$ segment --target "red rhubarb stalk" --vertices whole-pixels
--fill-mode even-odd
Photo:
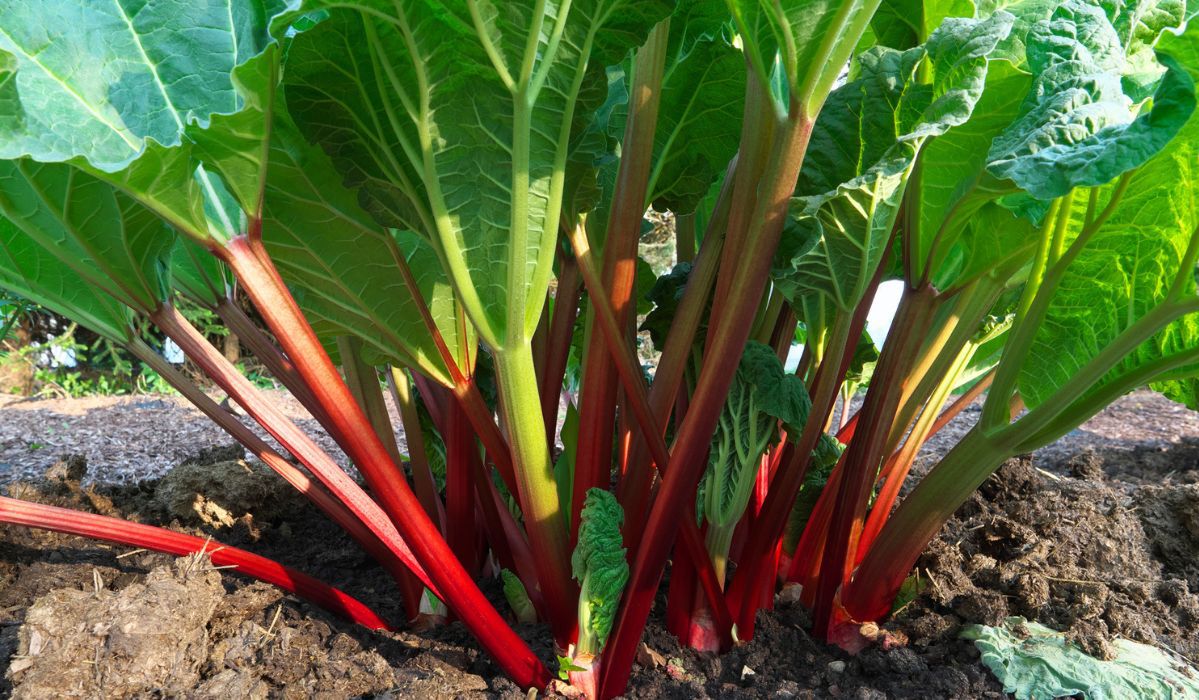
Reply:
[[[725,259],[732,282],[714,336],[709,336],[709,350],[687,415],[680,425],[672,454],[650,514],[644,537],[637,549],[631,569],[630,581],[605,654],[601,695],[611,697],[625,687],[637,647],[673,540],[706,465],[706,453],[750,331],[753,317],[742,310],[761,299],[811,130],[811,122],[803,117],[785,123],[773,146],[764,178],[752,188],[760,193],[752,216],[745,254]],[[734,197],[734,202],[746,202],[749,196]],[[762,105],[749,101],[747,109]]]
[[[128,347],[133,355],[153,369],[184,397],[309,500],[346,531],[399,582],[409,575],[409,570],[389,547],[356,516],[349,508],[276,452],[232,414],[220,406],[141,340],[137,340]],[[394,528],[390,528],[391,536],[398,538]]]
[[[606,302],[607,298],[592,259],[587,240],[583,232],[577,229],[571,232],[571,243],[592,304],[601,334],[618,369],[619,376],[631,409],[650,450],[654,462],[659,465],[669,464],[670,458],[663,436],[664,432],[654,421],[643,377],[628,345],[623,342],[623,335],[611,307]],[[698,529],[692,500],[682,520],[684,554],[691,559],[691,563],[701,580],[702,587],[709,600],[724,647],[731,643],[731,619],[724,607],[718,580]]]
[[[431,470],[412,387],[404,370],[392,367],[387,374],[389,388],[398,410],[403,428],[413,480],[414,490],[430,518],[445,532],[445,510]]]
[[[547,444],[554,444],[557,433],[557,424],[563,385],[581,294],[581,284],[576,264],[572,256],[562,255],[559,262],[560,270],[546,346],[545,361],[541,368],[540,387],[543,417],[546,424]]]
[[[380,617],[356,599],[308,575],[247,551],[217,543],[210,540],[138,523],[0,496],[0,522],[76,535],[182,556],[200,553],[208,555],[215,566],[228,567],[237,572],[282,588],[343,617],[371,629],[392,629]]]
[[[242,406],[263,428],[294,456],[335,495],[429,587],[436,592],[437,588],[388,517],[368,495],[318,446],[255,387],[172,306],[164,305],[151,315],[151,319],[169,337],[223,390]]]
[[[603,245],[602,283],[619,328],[625,328],[635,310],[633,296],[641,222],[645,212],[648,183],[653,164],[654,144],[670,22],[669,17],[658,24],[635,55],[628,113],[615,189]],[[613,459],[613,434],[619,385],[613,360],[602,344],[590,343],[584,351],[578,437],[576,446],[570,522],[576,531],[584,501],[591,488],[609,488]],[[588,316],[588,337],[594,336],[595,322],[593,313]],[[595,290],[588,287],[589,298],[595,301]]]
[[[697,334],[718,272],[731,201],[736,163],[735,158],[726,171],[725,180],[681,300],[670,327],[649,394],[652,415],[657,425],[665,426],[677,399],[685,403],[685,392],[680,392]],[[626,545],[632,550],[642,534],[652,492],[653,474],[647,438],[635,434],[617,493],[626,515]],[[676,421],[681,421],[685,410],[676,410]]]
[[[477,527],[475,520],[475,498],[473,480],[476,467],[481,461],[469,420],[457,401],[451,401],[445,438],[446,450],[446,488],[447,540],[451,549],[461,562],[477,573],[477,566],[480,562],[476,546]]]
[[[923,425],[926,416],[921,417],[902,447],[891,456],[879,477],[882,485],[872,507],[860,539],[855,565],[860,563],[886,522],[902,487],[920,449],[927,440],[982,394],[994,378],[993,370],[956,400],[927,425]],[[930,405],[925,411],[935,412],[938,407]]]
[[[354,399],[259,242],[239,236],[220,249],[221,258],[228,264],[276,337],[346,441],[341,446],[367,479],[382,508],[418,557],[433,584],[429,586],[456,612],[505,671],[522,687],[545,686],[549,673],[524,642],[511,630],[456,559],[445,541],[420,504]]]
[[[857,340],[865,327],[866,317],[886,265],[884,258],[863,299],[849,318],[839,317],[830,334],[830,347],[815,372],[810,388],[812,404],[807,423],[797,440],[790,459],[785,461],[773,478],[756,526],[739,562],[739,569],[726,593],[741,639],[752,638],[756,609],[756,595],[751,592],[762,589],[761,578],[775,579],[775,571],[769,565],[772,550],[784,533],[786,522],[807,472],[812,452],[835,406],[839,388],[851,363]],[[856,427],[856,417],[848,425]]]
[[[834,600],[843,582],[848,580],[856,562],[856,549],[864,522],[869,496],[885,454],[886,442],[905,381],[911,360],[917,353],[931,323],[936,306],[936,292],[930,286],[906,292],[883,350],[861,413],[855,439],[846,451],[842,479],[837,489],[829,537],[821,563],[813,610],[815,635],[826,637],[834,614]]]
[[[324,411],[317,403],[293,365],[277,346],[245,313],[232,299],[224,298],[214,309],[220,318],[239,339],[267,369],[304,407],[328,431],[332,425]]]

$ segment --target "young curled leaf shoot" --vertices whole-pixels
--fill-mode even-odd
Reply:
[[[708,524],[707,546],[719,579],[723,584],[733,533],[748,504],[763,455],[778,435],[777,425],[781,421],[791,433],[798,434],[806,421],[810,407],[809,397],[801,378],[786,372],[772,349],[760,343],[750,341],[745,349],[711,443],[708,468],[701,483],[699,508]]]
[[[502,569],[501,574],[504,595],[518,622],[522,624],[536,623],[537,616],[536,611],[522,582],[513,572],[507,569]]]
[[[578,606],[578,635],[572,659],[573,664],[583,669],[590,669],[591,662],[602,650],[610,632],[624,588],[630,575],[620,528],[623,523],[624,513],[614,495],[607,491],[594,488],[588,491],[581,513],[578,542],[571,559],[573,576],[581,585]]]

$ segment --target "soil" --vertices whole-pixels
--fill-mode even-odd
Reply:
[[[682,649],[658,622],[661,610],[655,610],[630,686],[630,698],[1002,698],[1002,687],[980,663],[972,644],[957,637],[964,623],[992,623],[1015,613],[1065,631],[1086,650],[1102,657],[1115,636],[1151,643],[1196,661],[1199,652],[1199,433],[1192,416],[1149,394],[1133,394],[1068,438],[1068,443],[1008,462],[957,514],[917,564],[922,590],[886,626],[885,642],[851,656],[811,639],[803,608],[783,602],[759,617],[755,640],[719,657]],[[419,632],[369,633],[271,587],[214,569],[204,561],[185,561],[50,533],[0,526],[0,670],[0,695],[19,697],[268,697],[523,698],[456,623]],[[332,582],[391,620],[403,617],[393,584],[342,533],[257,467],[243,463],[239,447],[188,444],[193,456],[161,478],[119,481],[89,478],[89,458],[56,461],[39,480],[9,483],[10,495],[172,527],[261,553]],[[552,656],[543,627],[517,628],[544,658]]]

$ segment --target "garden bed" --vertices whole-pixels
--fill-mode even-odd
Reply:
[[[629,691],[629,697],[1003,697],[1001,686],[980,663],[972,644],[957,637],[964,623],[994,623],[1008,615],[1023,615],[1066,632],[1084,648],[1102,656],[1117,636],[1155,644],[1187,659],[1199,658],[1199,505],[1199,434],[1194,416],[1153,394],[1137,393],[1123,399],[1061,443],[1006,465],[956,515],[918,564],[924,589],[888,626],[887,642],[853,657],[809,638],[805,611],[782,600],[774,613],[763,613],[755,640],[720,658],[681,648],[654,616]],[[65,695],[82,686],[116,695],[159,687],[169,695],[272,697],[450,697],[492,695],[524,697],[455,625],[415,632],[371,634],[266,585],[210,569],[203,561],[177,566],[171,558],[55,534],[8,527],[0,529],[0,666],[11,667],[0,689],[29,697]],[[54,463],[43,480],[9,484],[9,490],[24,498],[174,527],[253,550],[333,582],[392,620],[403,616],[393,583],[338,530],[269,474],[237,464],[240,448],[216,449],[203,432],[188,444],[169,445],[186,413],[149,407],[121,427],[140,434],[142,450],[191,451],[190,464],[138,481],[113,479],[109,468],[88,479],[83,458]],[[23,422],[27,440],[40,440],[35,431],[53,428],[61,449],[77,437],[96,465],[112,457],[88,432],[104,424],[89,412],[105,408],[63,401],[39,405],[37,417],[14,406],[0,413],[0,431]],[[54,659],[54,673],[37,672],[52,646],[41,641],[38,655],[16,656],[26,616],[26,647],[35,626],[43,640],[72,629],[76,644]],[[142,634],[153,634],[154,659],[130,645]],[[532,644],[550,637],[542,629],[520,630]],[[235,491],[249,498],[231,502],[222,490]],[[53,453],[37,449],[46,471]],[[548,660],[552,650],[543,645],[533,649]],[[170,605],[181,594],[193,604]],[[488,591],[502,608],[499,590]]]

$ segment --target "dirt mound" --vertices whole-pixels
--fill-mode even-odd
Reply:
[[[1019,615],[1065,632],[1087,652],[1101,658],[1111,658],[1110,640],[1117,636],[1168,648],[1193,659],[1199,652],[1199,637],[1195,632],[1199,602],[1186,578],[1188,567],[1193,576],[1196,543],[1186,525],[1195,525],[1195,486],[1143,487],[1132,497],[1107,485],[1095,471],[1075,463],[1070,470],[1087,478],[1060,477],[1036,469],[1030,459],[1011,460],[983,485],[917,563],[927,585],[915,611],[923,610],[935,614],[947,608],[960,620],[995,625],[1008,615]],[[1169,556],[1157,559],[1164,550]]]
[[[228,460],[187,462],[172,469],[157,484],[154,493],[156,503],[171,518],[178,518],[183,523],[208,525],[217,531],[240,523],[251,531],[256,531],[255,522],[276,522],[287,512],[299,506],[302,498],[273,472],[263,464],[236,459]]]
[[[141,581],[116,592],[106,589],[98,573],[93,590],[58,589],[34,601],[20,629],[18,649],[7,674],[14,685],[13,697],[18,700],[57,697],[127,697],[158,692],[173,696],[188,692],[197,685],[208,645],[207,624],[224,593],[220,575],[205,558],[193,557],[178,560],[173,567],[156,567]]]

